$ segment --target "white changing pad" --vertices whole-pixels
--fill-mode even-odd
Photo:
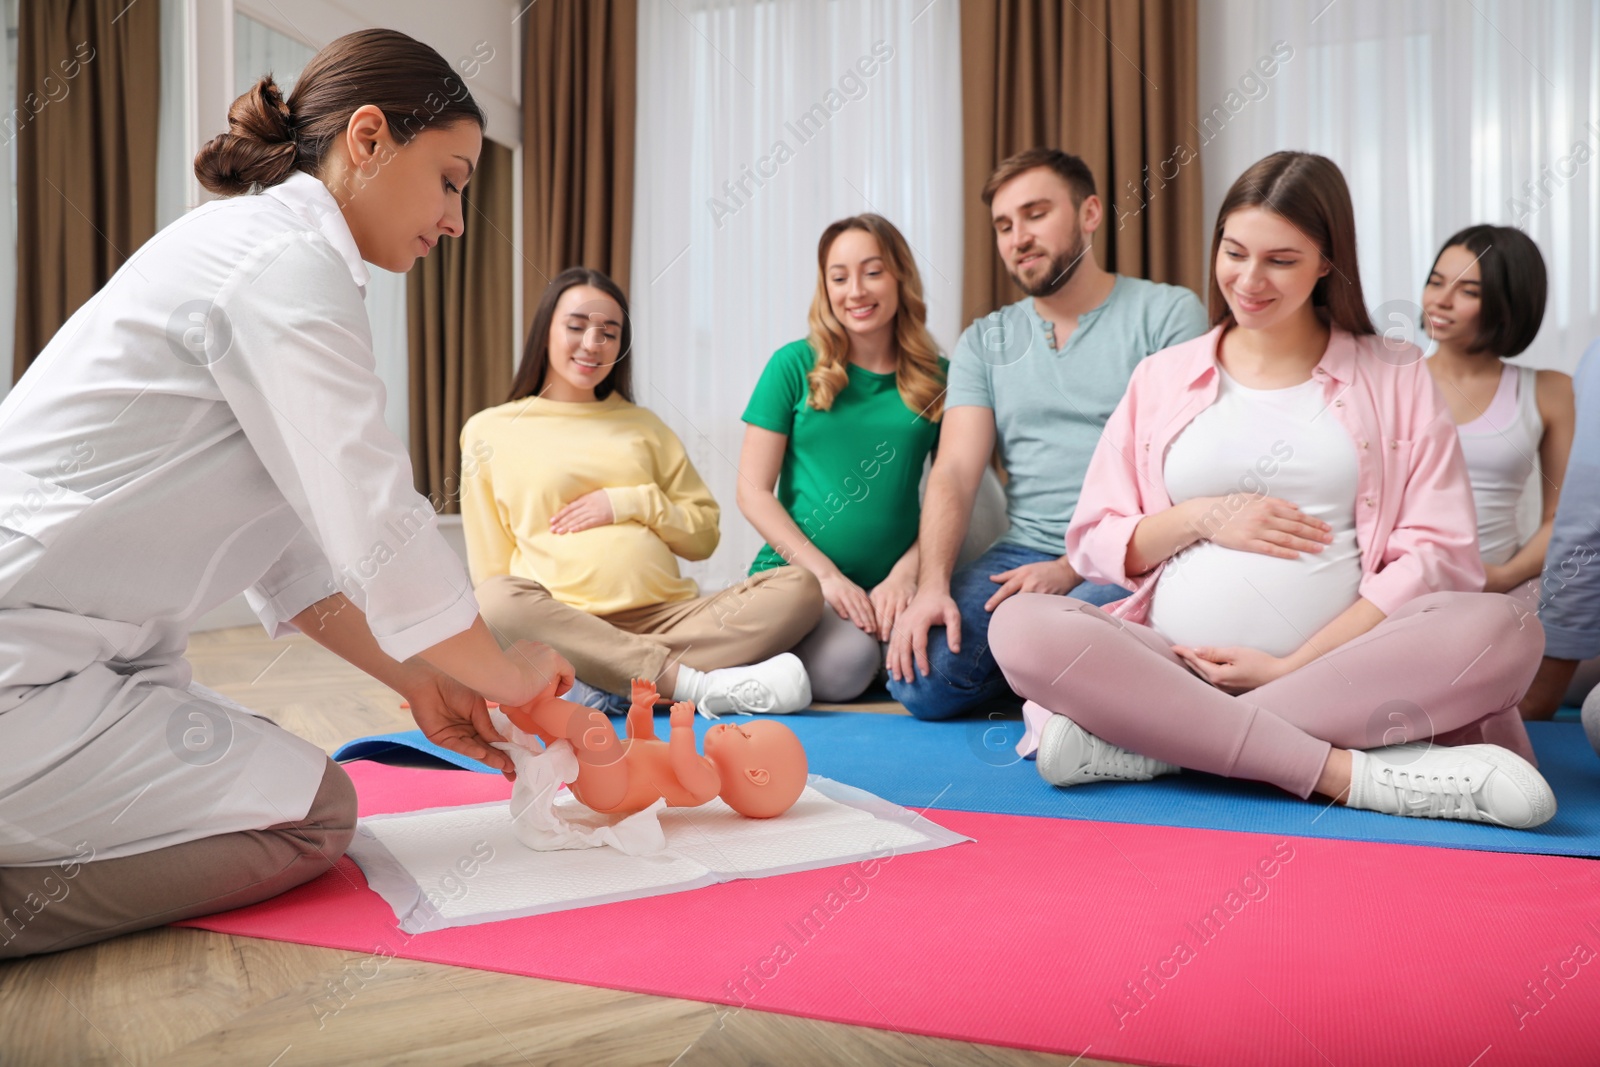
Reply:
[[[667,808],[660,814],[668,848],[652,856],[630,856],[609,847],[567,851],[534,851],[516,840],[507,801],[439,808],[362,818],[347,853],[362,869],[370,886],[392,907],[403,931],[413,933],[534,915],[693,889],[739,878],[765,877],[929,850],[972,840],[864,791],[814,775],[796,805],[778,819],[756,820],[739,815],[718,798],[697,808]],[[567,793],[556,808],[594,817]]]

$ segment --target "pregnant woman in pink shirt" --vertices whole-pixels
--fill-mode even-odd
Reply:
[[[1471,491],[1452,419],[1415,347],[1379,338],[1367,317],[1358,276],[1353,212],[1342,173],[1324,156],[1281,151],[1251,166],[1225,197],[1214,233],[1210,333],[1141,362],[1093,457],[1065,544],[1069,561],[1086,578],[1135,590],[1106,610],[1066,598],[1019,593],[999,608],[992,623],[992,651],[1024,706],[1041,776],[1059,786],[1106,780],[1144,780],[1184,768],[1272,783],[1303,798],[1315,793],[1350,806],[1395,814],[1535,827],[1555,814],[1555,798],[1536,769],[1516,708],[1539,663],[1544,638],[1536,617],[1507,596],[1483,593]],[[1510,748],[1482,743],[1486,727]]]

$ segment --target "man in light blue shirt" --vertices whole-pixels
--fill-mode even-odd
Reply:
[[[1600,341],[1594,341],[1584,355],[1574,379],[1576,415],[1575,431],[1540,586],[1539,617],[1545,632],[1545,657],[1520,706],[1525,719],[1547,719],[1555,712],[1582,662],[1600,656]],[[1598,686],[1584,703],[1584,722],[1592,742],[1600,749],[1600,690]]]
[[[1185,288],[1107,273],[1093,256],[1092,236],[1104,218],[1091,173],[1081,159],[1055,149],[1036,148],[1002,161],[983,189],[1004,264],[1027,298],[977,320],[964,332],[952,357],[939,447],[926,489],[919,532],[920,564],[917,595],[897,621],[888,657],[891,694],[919,718],[941,719],[959,715],[1009,690],[987,645],[988,620],[998,604],[1015,592],[1057,593],[1103,605],[1127,594],[1120,588],[1083,582],[1064,557],[1064,539],[1092,453],[1139,360],[1206,331],[1207,318],[1197,296]],[[993,547],[961,571],[953,571],[981,478],[997,442],[1005,469],[1008,530]]]

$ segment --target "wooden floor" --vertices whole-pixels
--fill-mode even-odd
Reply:
[[[968,1044],[753,1011],[390,958],[369,981],[367,957],[348,952],[167,927],[36,959],[0,964],[0,1065],[115,1064],[234,1064],[257,1067],[358,1063],[441,1065],[474,1064],[660,1065],[841,1064],[1089,1067],[1104,1062]],[[274,718],[279,724],[330,751],[356,737],[414,727],[396,695],[299,635],[272,643],[258,627],[196,634],[190,649],[196,680]],[[857,705],[858,709],[903,714],[896,704]],[[346,990],[329,1013],[331,982]],[[358,965],[363,980],[353,986],[345,972]]]

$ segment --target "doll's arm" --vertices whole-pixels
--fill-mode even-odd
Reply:
[[[679,702],[672,705],[669,750],[670,762],[681,786],[694,798],[695,804],[703,804],[717,796],[721,788],[720,773],[710,759],[697,752],[693,726],[696,708],[689,702]]]
[[[632,702],[628,713],[626,726],[628,738],[636,740],[658,740],[654,728],[654,707],[659,697],[658,689],[652,681],[641,679],[634,679],[632,683]]]

